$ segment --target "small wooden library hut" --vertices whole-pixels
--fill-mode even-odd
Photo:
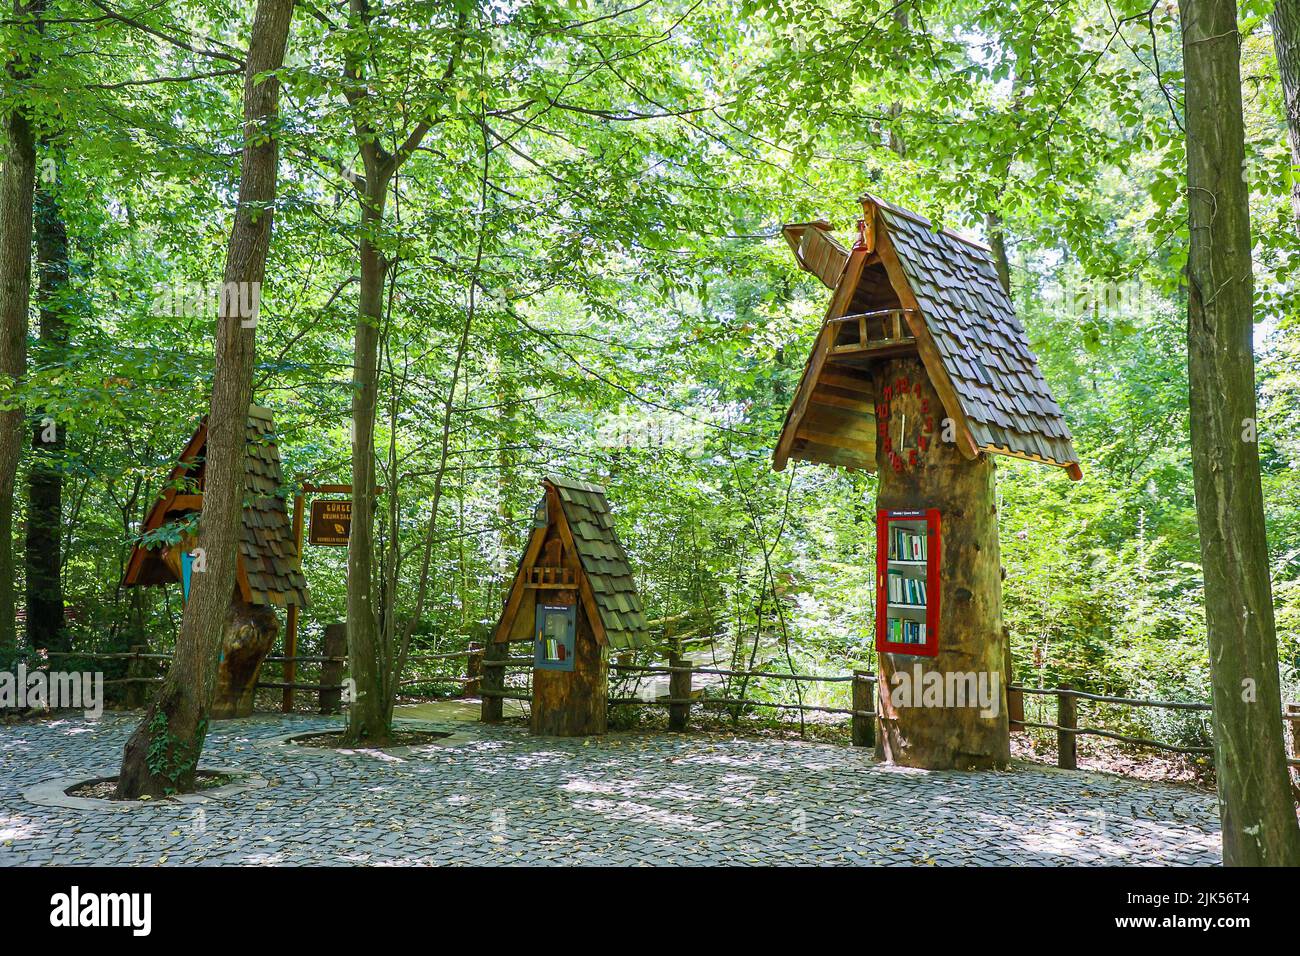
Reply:
[[[251,715],[254,691],[263,660],[270,651],[278,631],[277,606],[306,606],[309,597],[282,491],[281,465],[271,409],[250,405],[245,432],[245,496],[236,571],[236,583],[227,615],[212,714],[215,719]],[[166,480],[162,497],[152,507],[142,529],[145,535],[176,524],[179,539],[171,543],[137,544],[133,549],[124,575],[123,586],[142,586],[181,583],[187,595],[189,578],[194,571],[195,519],[201,520],[206,472],[207,418],[201,421]]]
[[[628,558],[615,533],[608,502],[602,487],[562,478],[548,478],[543,481],[544,494],[535,511],[533,527],[492,639],[496,642],[530,642],[534,664],[532,691],[531,730],[535,735],[576,736],[603,734],[607,727],[608,653],[633,650],[650,644],[650,636]]]
[[[1010,761],[1006,692],[1010,655],[1003,624],[993,454],[1016,457],[1062,468],[1076,481],[1082,476],[1068,427],[1044,380],[987,247],[948,230],[937,230],[921,216],[868,195],[852,249],[836,242],[826,221],[786,225],[783,233],[800,266],[818,277],[834,293],[773,453],[778,472],[792,459],[878,472],[877,520],[876,645],[879,652],[876,753],[894,763],[935,769],[998,767]],[[998,691],[996,714],[964,696],[980,676]],[[959,697],[922,695],[918,680],[929,687],[962,688]]]

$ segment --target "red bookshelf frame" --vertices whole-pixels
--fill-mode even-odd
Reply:
[[[877,515],[877,559],[876,648],[880,652],[932,657],[938,655],[941,537],[941,515],[938,509],[906,510],[879,509]],[[890,605],[888,601],[888,574],[892,563],[899,570],[909,569],[914,572],[923,568],[927,602],[924,607],[912,610]],[[889,555],[891,527],[904,522],[918,532],[922,522],[927,539],[925,564],[903,563]],[[888,640],[888,623],[891,615],[906,620],[924,620],[926,635],[923,643],[908,643]]]

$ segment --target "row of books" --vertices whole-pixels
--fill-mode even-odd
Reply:
[[[553,638],[549,638],[543,639],[539,637],[539,643],[543,644],[544,655],[546,660],[563,662],[566,658],[566,647],[564,643]]]
[[[889,618],[887,624],[888,640],[893,643],[914,644],[924,644],[926,640],[926,627],[924,622]]]
[[[901,528],[891,528],[889,551],[891,559],[898,560],[925,560],[927,556],[927,536],[923,533],[917,533]]]
[[[888,576],[888,599],[891,604],[905,604],[922,606],[926,605],[926,585],[924,580],[905,576],[891,571]]]

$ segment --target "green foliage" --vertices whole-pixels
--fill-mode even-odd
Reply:
[[[1185,253],[1179,30],[1171,6],[1070,0],[1064,4],[719,0],[632,5],[546,2],[512,5],[401,0],[363,24],[337,3],[298,9],[281,81],[281,182],[259,324],[255,401],[275,409],[286,480],[347,481],[356,287],[358,136],[395,150],[422,120],[430,131],[396,176],[382,222],[367,229],[388,260],[389,307],[382,321],[378,446],[384,547],[397,568],[383,595],[402,622],[412,614],[434,484],[442,465],[442,409],[473,292],[469,346],[455,388],[442,494],[430,555],[432,589],[414,651],[458,648],[494,624],[543,475],[556,471],[606,484],[649,611],[718,663],[831,674],[873,664],[874,478],[804,465],[773,474],[769,456],[825,306],[826,290],[792,264],[778,225],[827,215],[850,242],[860,193],[870,191],[987,238],[993,216],[1008,238],[1017,310],[1076,437],[1086,480],[1013,461],[998,469],[1005,604],[1020,681],[1202,701],[1208,693],[1188,437],[1181,274]],[[73,327],[67,348],[35,358],[21,399],[64,424],[65,587],[79,650],[169,642],[179,618],[178,588],[127,591],[118,586],[130,546],[179,541],[179,526],[141,536],[141,522],[208,400],[215,308],[165,308],[219,277],[238,177],[240,76],[235,68],[252,8],[219,0],[122,7],[131,24],[81,0],[67,0],[42,35],[6,24],[7,49],[43,67],[20,91],[45,134],[40,149],[71,236],[71,282],[60,307]],[[1290,217],[1280,89],[1260,11],[1248,9],[1243,49],[1258,265],[1261,447],[1283,671],[1293,698],[1300,669],[1300,492],[1297,485],[1296,227]],[[345,617],[343,550],[309,547],[305,651],[312,651],[324,624]],[[847,703],[847,685],[807,685],[805,702]],[[789,702],[790,685],[756,682],[746,692]],[[158,757],[174,775],[179,742],[157,739]],[[1143,729],[1201,740],[1195,723]],[[364,98],[347,68],[359,56],[367,63]]]

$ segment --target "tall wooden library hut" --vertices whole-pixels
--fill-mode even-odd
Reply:
[[[214,719],[251,715],[255,688],[264,658],[272,648],[279,626],[275,607],[306,606],[308,595],[284,498],[281,494],[282,472],[271,409],[250,405],[245,432],[245,496],[236,569],[236,581],[226,619],[212,713]],[[201,519],[206,471],[207,418],[203,418],[164,483],[165,493],[152,507],[142,528],[145,535],[175,526],[174,540],[135,544],[123,578],[124,587],[180,583],[187,597],[191,576],[202,571],[194,556],[197,528],[195,522]]]
[[[650,637],[628,558],[616,535],[604,488],[568,479],[550,478],[543,480],[544,495],[535,510],[533,527],[492,638],[493,642],[529,642],[533,659],[531,730],[535,735],[576,736],[603,734],[607,728],[608,657],[611,652],[629,651],[649,645]]]
[[[879,653],[876,754],[898,764],[935,769],[978,769],[1003,766],[1010,760],[1006,690],[1010,657],[1002,619],[1001,578],[993,455],[1005,455],[1063,468],[1075,481],[1082,477],[1069,430],[1045,382],[987,247],[947,230],[935,230],[927,219],[867,195],[855,244],[848,250],[834,239],[827,221],[786,225],[782,231],[800,265],[834,292],[773,454],[778,472],[792,459],[877,472],[876,646]],[[996,678],[997,707],[979,707],[977,682],[984,679],[990,695]]]

